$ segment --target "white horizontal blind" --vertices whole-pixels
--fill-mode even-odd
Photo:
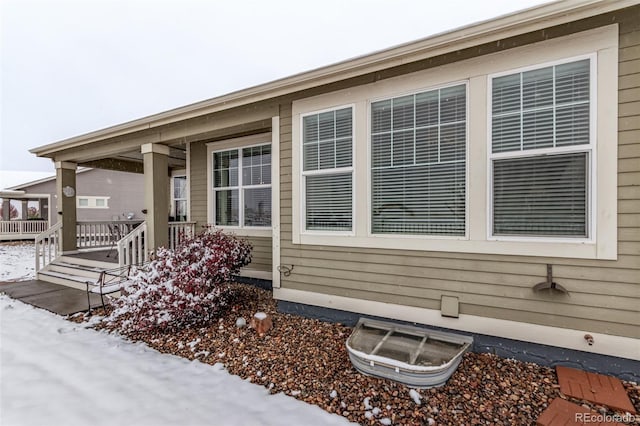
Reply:
[[[352,230],[353,202],[353,169],[352,165],[353,127],[353,109],[349,107],[331,111],[308,115],[303,118],[303,175],[305,195],[305,229],[310,230],[337,231],[348,231]]]
[[[589,237],[589,197],[591,149],[590,130],[590,104],[591,100],[590,73],[590,59],[586,59],[492,78],[492,177],[493,235],[505,235]]]
[[[371,103],[372,185],[372,233],[414,234],[460,236],[465,234],[466,162],[466,84],[454,86]]]
[[[494,233],[498,235],[516,235],[587,236],[586,226],[588,193],[586,189],[588,165],[588,153],[579,153],[494,160],[494,213]]]
[[[492,86],[492,152],[496,153],[589,144],[590,84],[589,59],[494,78]]]

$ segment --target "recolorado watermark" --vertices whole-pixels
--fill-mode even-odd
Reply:
[[[574,421],[581,422],[586,424],[591,423],[605,423],[610,422],[627,423],[631,423],[635,421],[639,420],[638,417],[628,413],[622,415],[618,414],[611,414],[589,413],[575,413]]]

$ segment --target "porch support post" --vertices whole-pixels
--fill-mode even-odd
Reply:
[[[169,175],[168,162],[169,148],[164,145],[149,143],[141,146],[141,153],[143,154],[144,166],[144,185],[147,231],[147,250],[154,250],[159,247],[163,246],[168,247],[168,239]]]
[[[5,221],[9,221],[10,219],[10,199],[6,198],[2,200],[2,220]]]
[[[77,221],[76,202],[76,174],[77,164],[69,162],[55,162],[56,174],[56,187],[57,201],[58,221],[62,222],[61,238],[60,247],[63,253],[68,252],[75,252],[77,249],[77,244],[76,225]]]

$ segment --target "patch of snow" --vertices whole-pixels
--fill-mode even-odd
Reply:
[[[370,397],[365,397],[363,401],[363,404],[365,408],[365,410],[371,410],[373,408],[371,404],[370,403]]]
[[[263,312],[258,312],[254,314],[254,318],[256,318],[258,320],[263,320],[267,318],[267,314]]]
[[[421,405],[421,401],[422,397],[419,392],[414,389],[410,389],[410,393],[409,391],[410,396],[417,405]]]
[[[94,426],[128,424],[163,426],[181,424],[202,425],[215,423],[216,419],[223,419],[226,425],[279,425],[283,424],[326,425],[350,424],[344,418],[282,394],[270,395],[265,388],[251,384],[224,371],[224,365],[219,363],[213,366],[158,352],[141,343],[132,343],[116,335],[81,327],[48,312],[34,308],[5,296],[0,296],[0,312],[2,324],[0,331],[1,351],[0,368],[2,424],[11,425],[45,425]]]
[[[247,325],[246,321],[243,317],[239,317],[236,321],[235,325],[237,326],[235,327],[241,328],[245,327]]]
[[[329,396],[333,399],[337,397],[337,392],[336,390],[332,390]]]
[[[292,396],[296,396],[300,394],[302,392],[298,390],[294,390],[296,391],[291,391],[291,394]]]
[[[380,413],[381,412],[380,408],[376,407],[374,407],[372,411],[372,412],[374,416],[378,416]],[[389,409],[392,407],[388,406],[387,405],[387,409]]]
[[[23,281],[35,279],[35,247],[33,243],[29,242],[21,242],[19,243],[0,244],[0,282],[11,281]]]
[[[386,417],[379,420],[382,425],[388,426],[392,424],[392,420]]]
[[[373,419],[374,415],[370,411],[366,411],[364,414],[365,418],[367,418],[369,420]]]
[[[199,344],[201,340],[202,339],[198,338],[197,339],[188,343],[187,342],[187,347],[188,345],[193,353],[195,350],[195,346]]]

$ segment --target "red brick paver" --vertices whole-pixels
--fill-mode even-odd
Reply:
[[[601,426],[625,426],[621,423],[608,421],[601,415],[581,406],[569,402],[560,398],[555,398],[549,406],[537,419],[537,426],[578,426],[582,425]]]
[[[594,403],[604,405],[614,409],[629,412],[635,414],[636,411],[629,398],[620,380],[610,376],[592,373],[588,373],[584,371],[566,367],[558,366],[556,370],[561,392],[566,395],[574,398],[586,400]]]

